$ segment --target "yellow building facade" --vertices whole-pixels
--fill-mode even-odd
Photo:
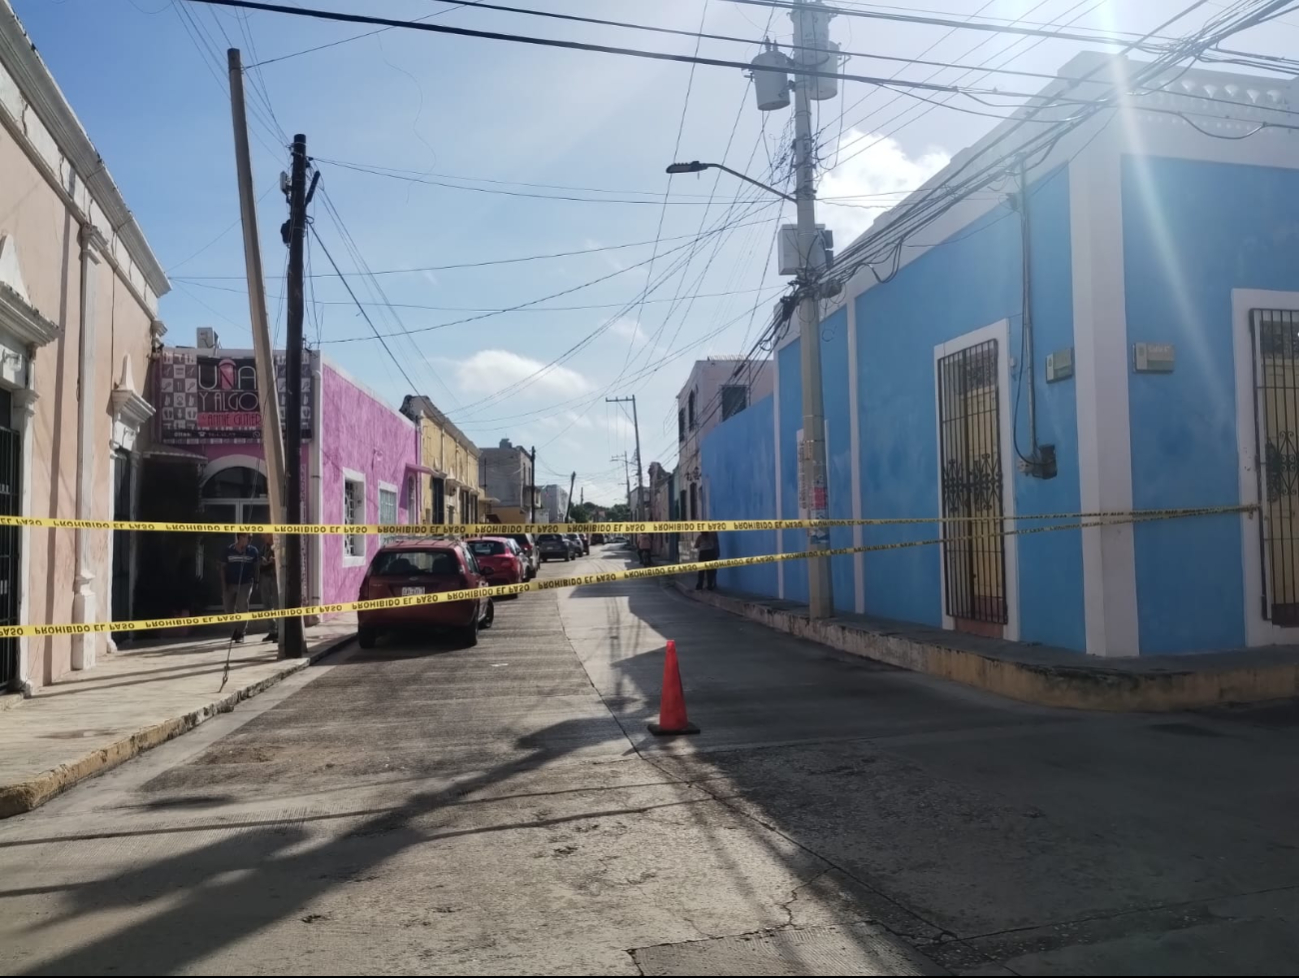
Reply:
[[[426,470],[421,476],[423,480],[424,523],[453,525],[479,522],[485,513],[479,481],[479,449],[426,395],[407,396],[402,406],[402,412],[419,424],[421,437],[421,462]]]

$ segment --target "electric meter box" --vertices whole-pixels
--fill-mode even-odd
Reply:
[[[788,224],[781,227],[778,250],[779,274],[787,276],[797,275],[803,267],[799,246],[797,225]],[[833,232],[823,225],[817,224],[819,234],[812,247],[820,249],[819,256],[814,254],[812,263],[815,267],[826,268],[833,264]]]

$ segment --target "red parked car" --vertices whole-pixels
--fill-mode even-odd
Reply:
[[[371,600],[492,586],[498,582],[494,569],[480,565],[471,550],[461,542],[444,540],[409,540],[384,545],[375,556],[360,587],[359,600]],[[372,648],[380,635],[387,631],[438,628],[451,629],[458,633],[466,646],[477,645],[479,628],[491,627],[495,613],[492,598],[378,609],[358,612],[358,642],[362,648]]]
[[[522,556],[513,540],[501,537],[485,537],[472,539],[467,542],[480,567],[492,569],[491,581],[493,585],[517,584],[525,582],[527,578]]]

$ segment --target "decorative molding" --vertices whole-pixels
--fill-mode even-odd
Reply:
[[[6,285],[0,283],[0,330],[9,332],[25,347],[39,347],[48,344],[60,335],[61,331],[57,325],[44,317],[15,291]]]
[[[82,225],[78,234],[78,241],[83,255],[98,264],[108,250],[108,244],[102,233],[93,225],[88,223]]]
[[[17,244],[12,235],[2,235],[0,239],[0,285],[7,287],[19,296],[22,301],[30,305],[31,301],[21,269],[21,263],[18,256]]]
[[[139,393],[134,381],[131,358],[128,354],[123,360],[122,373],[110,396],[112,412],[112,447],[129,452],[133,450],[139,431],[155,412],[153,406]]]

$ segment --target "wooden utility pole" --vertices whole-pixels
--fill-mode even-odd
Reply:
[[[305,299],[305,269],[304,256],[308,204],[320,172],[315,173],[310,192],[307,187],[308,160],[305,135],[299,134],[293,139],[289,198],[290,216],[282,231],[289,250],[287,286],[286,394],[287,490],[286,522],[296,525],[303,524],[302,491],[303,362]],[[304,580],[301,537],[296,534],[288,539],[288,547],[283,551],[286,582],[285,609],[301,607]],[[285,618],[284,656],[288,658],[301,658],[306,652],[301,617]]]
[[[244,243],[251,332],[253,336],[264,454],[267,471],[268,493],[272,523],[285,522],[284,496],[285,482],[284,452],[273,350],[264,292],[264,280],[259,242],[244,94],[243,77],[240,50],[231,48],[228,52],[229,81],[239,196]],[[283,600],[283,576],[278,574],[276,588]],[[282,653],[287,630],[282,628],[279,632]],[[277,550],[283,554],[284,548],[277,543]]]

